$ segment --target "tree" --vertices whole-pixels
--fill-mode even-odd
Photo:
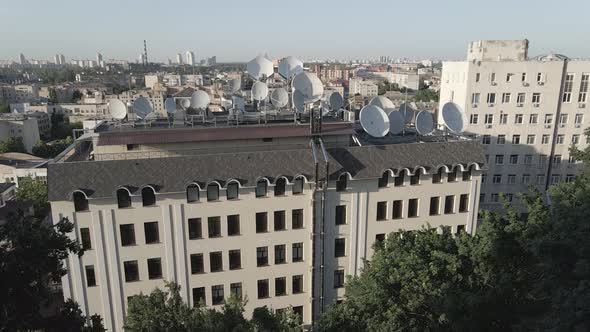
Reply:
[[[45,142],[41,140],[32,148],[32,154],[39,157],[44,158],[54,158],[62,152],[69,146],[74,143],[72,137],[69,136],[64,139],[54,141],[54,142],[50,145]]]
[[[25,202],[29,201],[33,203],[36,215],[45,215],[46,210],[49,208],[48,197],[47,184],[46,184],[40,180],[29,177],[24,178],[19,180],[19,186],[16,192],[16,199],[19,201]]]
[[[83,98],[83,94],[78,90],[74,90],[72,94],[72,102],[77,102]]]
[[[68,299],[64,304],[60,311],[60,314],[54,317],[48,318],[44,331],[49,332],[102,332],[106,331],[102,322],[102,318],[96,314],[89,317],[89,318],[83,315],[82,311],[77,303],[71,299]]]
[[[39,309],[50,300],[52,291],[48,283],[57,282],[67,273],[62,261],[71,253],[80,255],[84,252],[76,241],[69,238],[67,234],[73,231],[74,225],[66,218],[62,218],[56,225],[47,225],[37,218],[25,216],[21,213],[9,216],[7,221],[0,226],[0,290],[0,331],[36,330],[44,326],[48,323],[39,313]]]
[[[0,113],[10,113],[10,106],[7,104],[0,104]]]
[[[58,99],[56,90],[54,88],[50,88],[49,90],[49,94],[48,99],[49,103],[56,104],[58,103]]]
[[[439,92],[426,88],[425,89],[419,90],[414,96],[414,100],[416,101],[429,102],[433,101],[438,102],[439,98]]]
[[[27,153],[25,146],[21,137],[11,137],[6,140],[0,142],[0,153],[14,152]]]

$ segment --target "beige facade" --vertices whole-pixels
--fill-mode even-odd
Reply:
[[[364,97],[372,97],[378,95],[378,86],[372,82],[363,80],[359,78],[353,78],[349,80],[349,94],[352,95],[359,94]]]

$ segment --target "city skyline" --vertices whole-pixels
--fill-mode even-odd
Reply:
[[[67,58],[93,59],[98,51],[106,58],[136,60],[143,49],[143,39],[148,40],[148,56],[151,61],[165,62],[188,50],[194,50],[196,61],[216,54],[220,62],[247,61],[256,55],[268,53],[272,57],[294,55],[303,58],[325,59],[373,58],[383,55],[402,58],[415,58],[464,59],[463,45],[472,40],[485,39],[528,39],[532,42],[530,56],[554,51],[574,58],[590,56],[590,44],[579,43],[588,27],[584,15],[590,8],[590,4],[579,1],[574,12],[557,2],[537,1],[533,6],[505,1],[479,5],[476,11],[472,10],[473,4],[466,1],[451,3],[409,3],[394,7],[383,0],[365,2],[364,7],[356,8],[354,3],[333,1],[320,3],[305,1],[278,4],[266,1],[253,4],[231,1],[222,5],[217,3],[195,4],[180,0],[174,7],[183,11],[171,10],[169,4],[147,1],[140,6],[108,0],[101,2],[104,13],[98,7],[90,14],[87,7],[68,0],[58,4],[33,1],[36,11],[30,11],[31,4],[12,2],[1,5],[0,10],[11,13],[0,24],[3,31],[12,31],[0,37],[3,47],[0,51],[0,59],[17,61],[21,52],[29,59],[52,59],[57,54],[64,54]],[[301,13],[302,22],[317,22],[298,27],[295,13]],[[58,15],[65,15],[67,20],[54,20]],[[288,15],[276,14],[287,11]]]

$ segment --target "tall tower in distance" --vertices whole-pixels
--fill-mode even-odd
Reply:
[[[143,55],[144,65],[146,65],[147,67],[148,61],[147,44],[146,40],[145,39],[144,42],[144,57]]]
[[[98,66],[102,66],[103,58],[102,54],[98,52],[97,51],[96,57],[96,61]]]
[[[23,65],[27,63],[27,61],[25,57],[24,54],[21,53],[19,56],[19,62],[22,66]]]
[[[177,53],[176,58],[176,60],[177,64],[182,65],[183,63],[183,61],[181,53]]]
[[[193,66],[195,63],[194,59],[195,59],[193,51],[186,51],[186,64],[189,65]]]

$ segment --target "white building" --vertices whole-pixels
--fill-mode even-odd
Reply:
[[[28,152],[31,152],[33,147],[39,142],[40,138],[39,127],[37,118],[19,114],[3,114],[0,118],[0,141],[4,141],[12,137],[21,138],[25,147]]]
[[[378,86],[370,81],[365,81],[360,78],[353,78],[349,80],[349,94],[352,95],[359,94],[364,97],[372,97],[378,95]]]
[[[20,153],[4,153],[0,155],[0,182],[13,183],[18,187],[21,180],[28,177],[47,183],[47,164],[49,160],[26,154]]]
[[[528,40],[513,41],[478,41],[470,43],[467,56],[468,61],[444,62],[440,94],[440,106],[452,100],[466,111],[466,132],[476,134],[483,142],[489,169],[482,179],[482,207],[493,209],[500,206],[499,194],[504,193],[511,199],[517,193],[527,191],[529,185],[543,191],[553,184],[574,179],[580,165],[569,156],[569,146],[575,145],[583,149],[589,144],[584,133],[589,121],[587,109],[590,75],[590,61],[573,60],[556,53],[528,59]]]
[[[403,87],[417,91],[420,87],[421,78],[420,75],[415,72],[371,72],[371,74],[381,77],[385,79],[390,83],[396,83],[400,88]]]
[[[194,52],[192,51],[186,51],[186,64],[193,66],[195,63],[195,59]]]
[[[181,53],[177,53],[176,58],[176,63],[180,65],[183,64],[183,61]]]

